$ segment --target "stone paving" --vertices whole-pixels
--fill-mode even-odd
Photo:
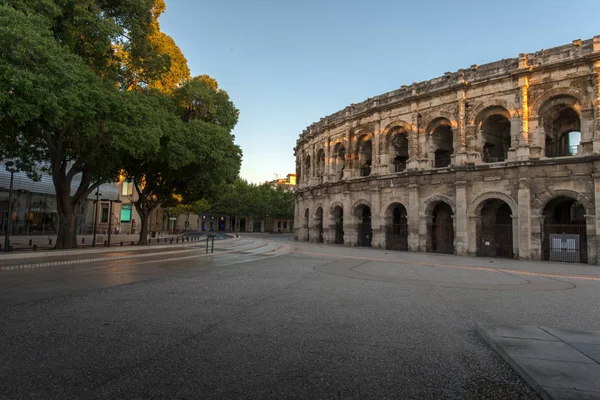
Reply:
[[[477,333],[535,389],[544,399],[600,399],[600,331],[582,331],[532,326],[492,324],[478,324],[476,328]]]
[[[600,330],[597,310],[600,275],[598,268],[589,266],[419,254],[307,244],[253,236],[253,240],[266,240],[274,250],[281,245],[290,247],[262,254],[251,249],[207,258],[184,255],[177,259],[132,259],[26,270],[0,272],[0,377],[0,398],[195,398],[235,399],[241,398],[424,399],[536,399],[540,396],[474,332],[478,323],[567,327],[580,330]]]

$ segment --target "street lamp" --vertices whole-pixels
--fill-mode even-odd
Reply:
[[[109,207],[109,221],[108,230],[107,247],[110,247],[111,243],[110,244],[111,238],[112,223],[113,211],[113,203],[122,203],[122,201],[120,200],[108,200],[110,204]]]
[[[20,172],[21,168],[21,163],[18,159],[17,161],[8,161],[5,163],[6,169],[11,174],[9,192],[9,199],[7,224],[7,228],[5,238],[4,249],[5,253],[10,251],[10,235],[12,227],[12,196],[14,177],[14,172]]]
[[[96,239],[96,232],[97,220],[98,212],[99,196],[103,195],[101,194],[98,189],[95,194],[96,195],[95,206],[95,212],[93,224],[93,234],[92,247],[95,247]]]

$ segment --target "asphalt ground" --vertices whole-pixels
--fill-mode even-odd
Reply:
[[[131,259],[110,263],[96,263],[0,272],[0,399],[107,399],[166,398],[221,399],[313,398],[326,399],[534,399],[538,397],[517,374],[474,333],[476,322],[552,326],[599,331],[599,268],[591,266],[432,255],[294,243],[284,236],[252,236],[255,245],[264,240],[265,246],[207,257]]]

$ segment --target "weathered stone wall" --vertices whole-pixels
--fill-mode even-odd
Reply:
[[[320,241],[319,225],[323,226],[322,237],[324,242],[333,243],[335,239],[335,223],[332,212],[337,205],[343,209],[343,236],[345,245],[357,245],[363,206],[371,208],[372,247],[386,247],[386,227],[393,223],[393,207],[399,203],[405,207],[408,224],[408,248],[413,251],[426,251],[431,240],[430,224],[434,224],[437,204],[446,203],[453,211],[453,249],[456,254],[476,255],[481,224],[481,208],[494,198],[508,205],[512,215],[512,251],[515,257],[534,260],[543,258],[544,216],[547,204],[556,197],[572,199],[585,209],[588,263],[598,263],[596,233],[600,228],[599,195],[600,130],[600,36],[591,39],[480,66],[474,66],[424,82],[416,83],[348,107],[311,125],[300,135],[295,148],[299,177],[297,182],[295,232],[296,240]],[[570,132],[581,132],[577,147],[571,145]],[[408,143],[407,148],[397,149],[398,143]],[[398,137],[405,137],[407,142],[398,141]]]

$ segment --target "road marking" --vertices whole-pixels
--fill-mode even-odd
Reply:
[[[453,269],[461,269],[485,271],[500,272],[512,274],[517,274],[533,276],[538,276],[552,278],[581,279],[580,280],[600,281],[600,277],[580,275],[561,274],[537,272],[533,272],[501,268],[494,268],[445,264],[427,263],[398,260],[379,258],[372,258],[356,256],[346,256],[333,254],[302,251],[295,251],[294,253],[318,256],[323,257],[331,257],[362,260],[381,262],[388,262],[402,264],[411,264],[429,267],[435,267]]]

